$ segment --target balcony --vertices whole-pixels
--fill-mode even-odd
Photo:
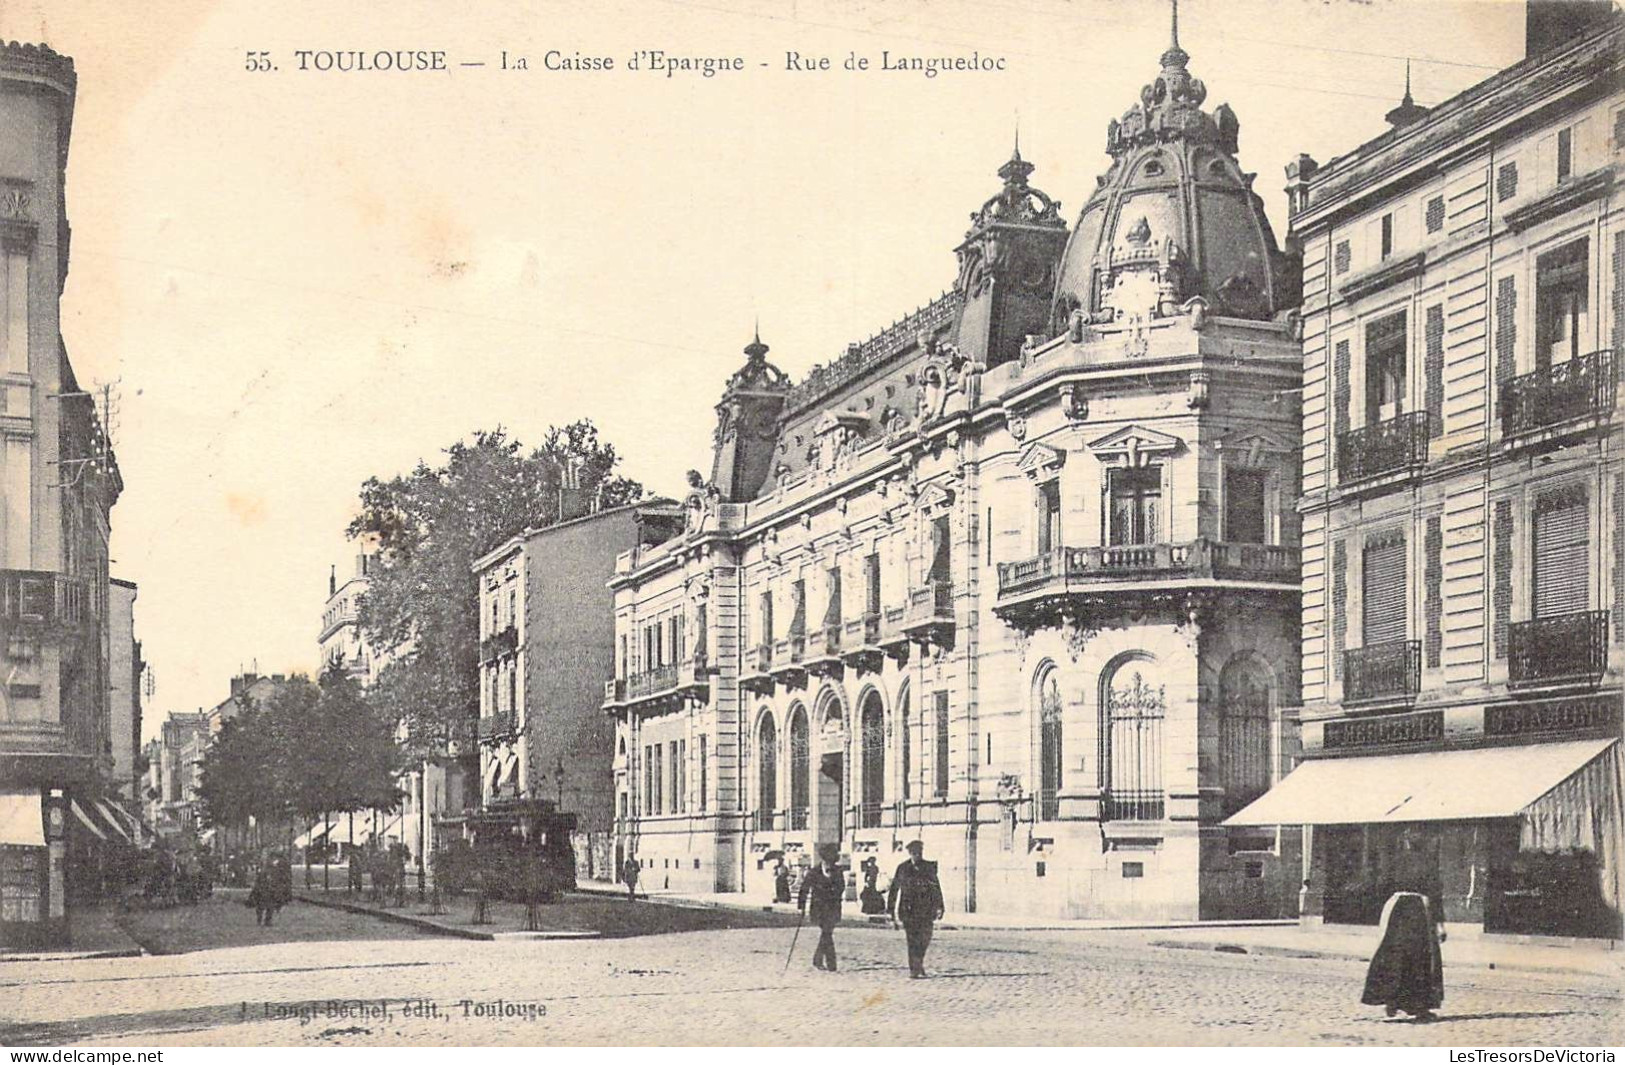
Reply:
[[[1054,789],[1041,789],[1038,793],[1038,821],[1051,821],[1059,819],[1060,805],[1058,792]]]
[[[906,619],[902,628],[908,637],[923,645],[935,644],[941,647],[952,647],[955,626],[952,581],[945,579],[928,580],[924,586],[911,589]]]
[[[752,828],[758,832],[773,832],[776,825],[776,811],[769,809],[759,809],[752,812],[751,821]]]
[[[877,828],[882,827],[882,812],[883,804],[879,802],[863,802],[858,809],[858,828]]]
[[[998,565],[998,596],[993,609],[1006,620],[1029,628],[1055,622],[1062,613],[1100,598],[1134,594],[1145,590],[1141,585],[1156,581],[1160,592],[1168,582],[1239,582],[1256,589],[1290,591],[1300,584],[1298,548],[1259,544],[1225,543],[1201,539],[1194,542],[1063,548],[1028,560]]]
[[[603,708],[607,711],[615,711],[624,705],[626,696],[626,680],[618,678],[612,678],[604,682],[604,691]]]
[[[626,680],[626,702],[629,707],[677,700],[678,692],[678,667],[675,663],[655,667],[633,675]]]
[[[1106,792],[1100,797],[1100,817],[1106,821],[1161,821],[1165,814],[1165,796],[1161,790],[1153,789],[1138,790],[1119,789]]]
[[[860,673],[879,672],[884,656],[881,644],[881,613],[873,612],[845,623],[842,657],[845,665]]]
[[[900,666],[906,664],[911,646],[911,642],[906,628],[907,614],[907,606],[885,607],[880,617],[879,645],[883,653],[890,657]]]
[[[517,629],[511,625],[480,641],[479,662],[484,664],[516,651],[517,647]]]
[[[1503,440],[1509,442],[1584,419],[1602,417],[1611,413],[1616,403],[1617,367],[1611,350],[1605,349],[1507,380],[1501,388],[1499,405]]]
[[[511,712],[502,712],[478,718],[478,737],[481,742],[495,742],[510,738],[514,735],[516,724],[515,715]]]
[[[788,826],[791,831],[805,831],[809,825],[809,808],[804,806],[790,807],[788,812]]]
[[[1514,690],[1545,689],[1572,686],[1597,686],[1607,668],[1609,619],[1608,611],[1585,611],[1511,624],[1509,631],[1508,688]]]
[[[809,638],[805,662],[807,672],[812,675],[825,678],[839,678],[845,665],[842,656],[842,627],[838,622],[814,631]]]
[[[88,621],[86,585],[83,580],[56,572],[25,570],[0,570],[0,620],[23,628],[36,627],[74,627]]]
[[[692,698],[704,701],[709,699],[710,691],[710,678],[714,672],[709,664],[707,655],[702,652],[696,654],[678,666],[678,686],[679,694],[686,698]]]
[[[771,675],[776,683],[790,689],[805,688],[807,673],[804,662],[806,639],[804,633],[796,633],[775,643]]]
[[[1340,482],[1349,485],[1416,470],[1426,465],[1430,435],[1427,411],[1415,411],[1387,420],[1339,434],[1337,441],[1337,464]]]
[[[740,684],[746,691],[761,695],[771,695],[774,685],[772,670],[773,644],[767,642],[763,642],[745,652],[741,671]]]
[[[1396,639],[1344,652],[1344,706],[1394,704],[1410,705],[1419,691],[1421,674],[1421,641]]]

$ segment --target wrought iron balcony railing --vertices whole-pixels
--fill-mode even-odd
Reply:
[[[752,815],[752,824],[755,831],[762,832],[770,832],[774,830],[776,821],[776,811],[769,809],[756,809]]]
[[[1295,584],[1299,581],[1299,551],[1294,547],[1258,544],[1224,543],[1202,539],[1191,542],[1094,547],[1066,547],[1031,559],[998,565],[998,587],[1001,598],[1047,589],[1064,591],[1066,587],[1126,580],[1197,577]]]
[[[491,740],[504,738],[513,734],[515,730],[515,715],[511,712],[500,712],[478,718],[478,734],[480,741]]]
[[[481,641],[479,651],[480,660],[482,664],[516,651],[517,647],[517,628],[510,625]]]
[[[877,828],[882,826],[882,812],[883,804],[879,802],[865,802],[860,804],[858,812],[858,828]]]
[[[631,701],[650,698],[675,691],[678,681],[678,666],[674,663],[660,666],[632,675],[626,682],[627,699]]]
[[[1430,436],[1429,419],[1426,411],[1414,411],[1390,419],[1339,434],[1337,441],[1337,465],[1341,482],[1347,484],[1370,479],[1404,470],[1420,468],[1426,464]]]
[[[1513,689],[1542,688],[1574,684],[1595,685],[1600,681],[1607,668],[1609,616],[1608,611],[1585,611],[1511,624],[1509,629],[1508,686]]]
[[[807,829],[809,824],[809,809],[804,806],[789,807],[788,814],[788,826],[791,831],[802,831]]]
[[[1410,702],[1419,691],[1421,675],[1421,642],[1414,640],[1392,640],[1344,651],[1344,705],[1390,702]]]
[[[50,571],[16,570],[0,570],[0,620],[20,625],[47,625],[76,626],[88,619],[86,585],[81,579]]]
[[[1103,820],[1159,821],[1165,817],[1165,796],[1161,790],[1110,790],[1102,795],[1100,801],[1101,816]]]
[[[1583,417],[1599,415],[1612,411],[1616,401],[1617,367],[1612,350],[1604,349],[1585,356],[1554,364],[1547,368],[1513,378],[1503,383],[1500,394],[1500,413],[1503,440],[1535,432]]]

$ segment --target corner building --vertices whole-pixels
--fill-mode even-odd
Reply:
[[[1543,50],[1428,111],[1406,101],[1387,116],[1395,128],[1322,167],[1303,156],[1290,169],[1293,225],[1304,249],[1303,765],[1236,824],[1307,824],[1306,919],[1370,925],[1393,889],[1427,890],[1442,903],[1445,920],[1465,932],[1619,937],[1621,925],[1621,671],[1625,661],[1625,436],[1619,421],[1619,362],[1625,321],[1625,211],[1618,178],[1625,135],[1621,23],[1616,16]],[[1532,7],[1531,43],[1543,11]]]
[[[1237,154],[1237,117],[1225,106],[1203,111],[1206,92],[1175,40],[1139,101],[1107,129],[1111,164],[1069,233],[1060,204],[1029,183],[1033,166],[1014,153],[957,249],[958,279],[945,295],[792,384],[754,340],[719,403],[710,482],[695,477],[679,536],[620,555],[614,579],[618,674],[606,685],[605,710],[616,717],[617,841],[652,889],[747,892],[768,899],[778,859],[803,869],[820,844],[835,845],[851,867],[873,855],[887,875],[915,837],[939,863],[949,909],[1072,917],[1237,918],[1295,913],[1298,884],[1297,832],[1222,829],[1220,821],[1274,784],[1295,753],[1299,600],[1297,419],[1296,263],[1280,252]]]

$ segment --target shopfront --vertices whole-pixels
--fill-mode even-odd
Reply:
[[[50,911],[50,852],[46,842],[42,796],[38,788],[0,789],[0,946],[34,946],[47,942]]]
[[[1625,875],[1620,853],[1625,834],[1620,801],[1625,791],[1625,760],[1618,739],[1594,740],[1311,760],[1298,767],[1271,791],[1226,822],[1234,826],[1301,825],[1304,831],[1303,917],[1311,923],[1376,924],[1386,898],[1398,890],[1421,891],[1442,907],[1446,921],[1497,933],[1620,938]]]

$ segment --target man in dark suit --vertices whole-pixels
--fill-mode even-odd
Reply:
[[[917,839],[906,845],[910,857],[899,865],[892,879],[888,894],[887,909],[895,926],[900,923],[905,930],[911,978],[918,979],[925,977],[924,958],[933,933],[934,922],[944,916],[945,907],[937,872],[937,863],[923,860],[923,843]]]
[[[820,854],[820,862],[802,881],[798,903],[799,908],[819,926],[821,933],[813,958],[813,967],[833,972],[838,968],[833,939],[833,929],[839,923],[845,888],[844,876],[836,863],[834,852],[824,848]]]

